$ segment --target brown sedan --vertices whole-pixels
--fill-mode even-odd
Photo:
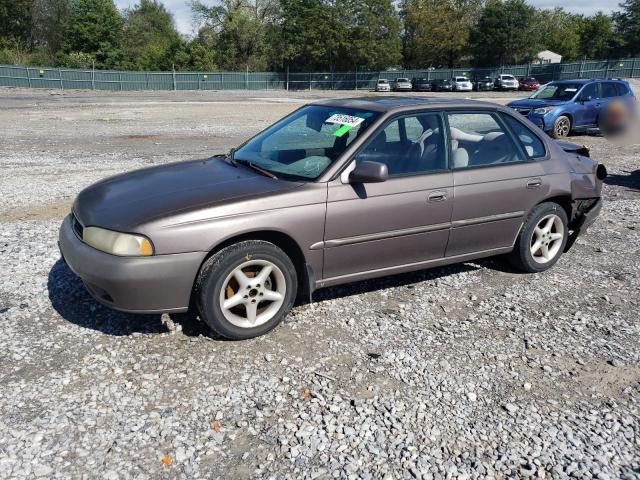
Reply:
[[[227,155],[139,170],[109,178],[82,190],[61,228],[59,243],[64,259],[98,301],[119,310],[148,313],[185,311],[195,303],[203,320],[225,338],[243,339],[267,333],[286,316],[298,295],[308,298],[316,288],[507,253],[516,265],[529,273],[549,269],[599,214],[605,168],[589,158],[586,148],[553,141],[521,115],[498,105],[468,100],[377,98],[323,100],[300,108]]]

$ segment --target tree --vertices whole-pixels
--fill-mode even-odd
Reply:
[[[32,47],[33,0],[0,0],[0,37]]]
[[[622,48],[623,53],[629,56],[635,56],[640,55],[640,0],[626,0],[620,6],[622,11],[613,13],[613,20],[615,23],[616,32],[618,33]]]
[[[173,65],[176,61],[176,56],[181,52],[186,53],[186,43],[175,28],[173,16],[164,6],[156,0],[143,0],[133,8],[126,10],[124,14],[124,24],[123,47],[126,68],[141,70],[171,70]],[[179,64],[188,63],[183,60]]]
[[[613,28],[613,22],[611,17],[599,11],[595,16],[581,18],[578,29],[580,39],[579,52],[580,57],[591,59],[604,59],[609,57],[612,53],[616,43]]]
[[[80,52],[92,55],[96,61],[96,67],[103,68],[114,68],[120,64],[122,57],[123,20],[112,0],[72,0],[68,26],[66,32],[65,53]]]
[[[471,32],[472,51],[476,65],[481,66],[489,66],[524,63],[532,60],[540,47],[540,39],[535,27],[535,20],[536,9],[530,6],[523,0],[488,0],[476,25]]]
[[[569,13],[559,6],[552,10],[539,10],[536,15],[536,24],[537,30],[541,43],[541,47],[562,55],[564,61],[574,60],[580,57],[580,26],[583,17]]]
[[[405,66],[412,68],[423,68],[427,66],[445,66],[450,68],[456,65],[464,55],[468,53],[470,28],[480,8],[480,0],[408,0],[403,7],[403,15],[405,23],[404,48],[404,56]]]
[[[71,8],[71,0],[33,0],[33,17],[32,36],[35,44],[40,54],[40,59],[46,63],[55,62],[55,57],[62,49],[65,43],[66,32],[69,25],[69,19]]]

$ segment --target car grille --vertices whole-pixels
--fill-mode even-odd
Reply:
[[[73,214],[72,225],[73,229],[77,236],[81,239],[83,239],[83,232],[84,228],[75,215],[76,214]]]

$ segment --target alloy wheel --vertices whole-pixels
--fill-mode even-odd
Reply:
[[[561,118],[557,120],[555,127],[555,132],[557,136],[564,137],[568,136],[568,135],[570,131],[570,122],[568,118],[564,117]]]
[[[225,318],[234,325],[241,328],[254,328],[267,322],[277,314],[284,302],[287,287],[284,275],[278,266],[268,260],[248,260],[234,268],[227,276],[219,293],[219,302],[221,310]]]
[[[553,260],[558,254],[562,246],[565,230],[562,220],[558,215],[550,214],[543,217],[536,226],[533,233],[530,245],[530,252],[534,261],[540,264],[544,264]]]

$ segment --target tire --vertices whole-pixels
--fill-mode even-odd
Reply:
[[[560,115],[556,120],[551,131],[550,132],[550,136],[555,139],[565,138],[569,135],[572,126],[570,118],[565,115]]]
[[[553,202],[545,202],[536,206],[527,217],[516,240],[514,249],[508,258],[514,266],[523,271],[533,273],[545,271],[550,268],[557,262],[564,250],[569,236],[568,223],[568,217],[563,207]]]
[[[296,298],[298,283],[296,270],[291,260],[280,248],[269,242],[257,240],[238,242],[221,250],[206,260],[202,267],[196,282],[196,303],[201,318],[214,332],[227,339],[238,340],[252,338],[265,334],[277,326],[290,311]]]

